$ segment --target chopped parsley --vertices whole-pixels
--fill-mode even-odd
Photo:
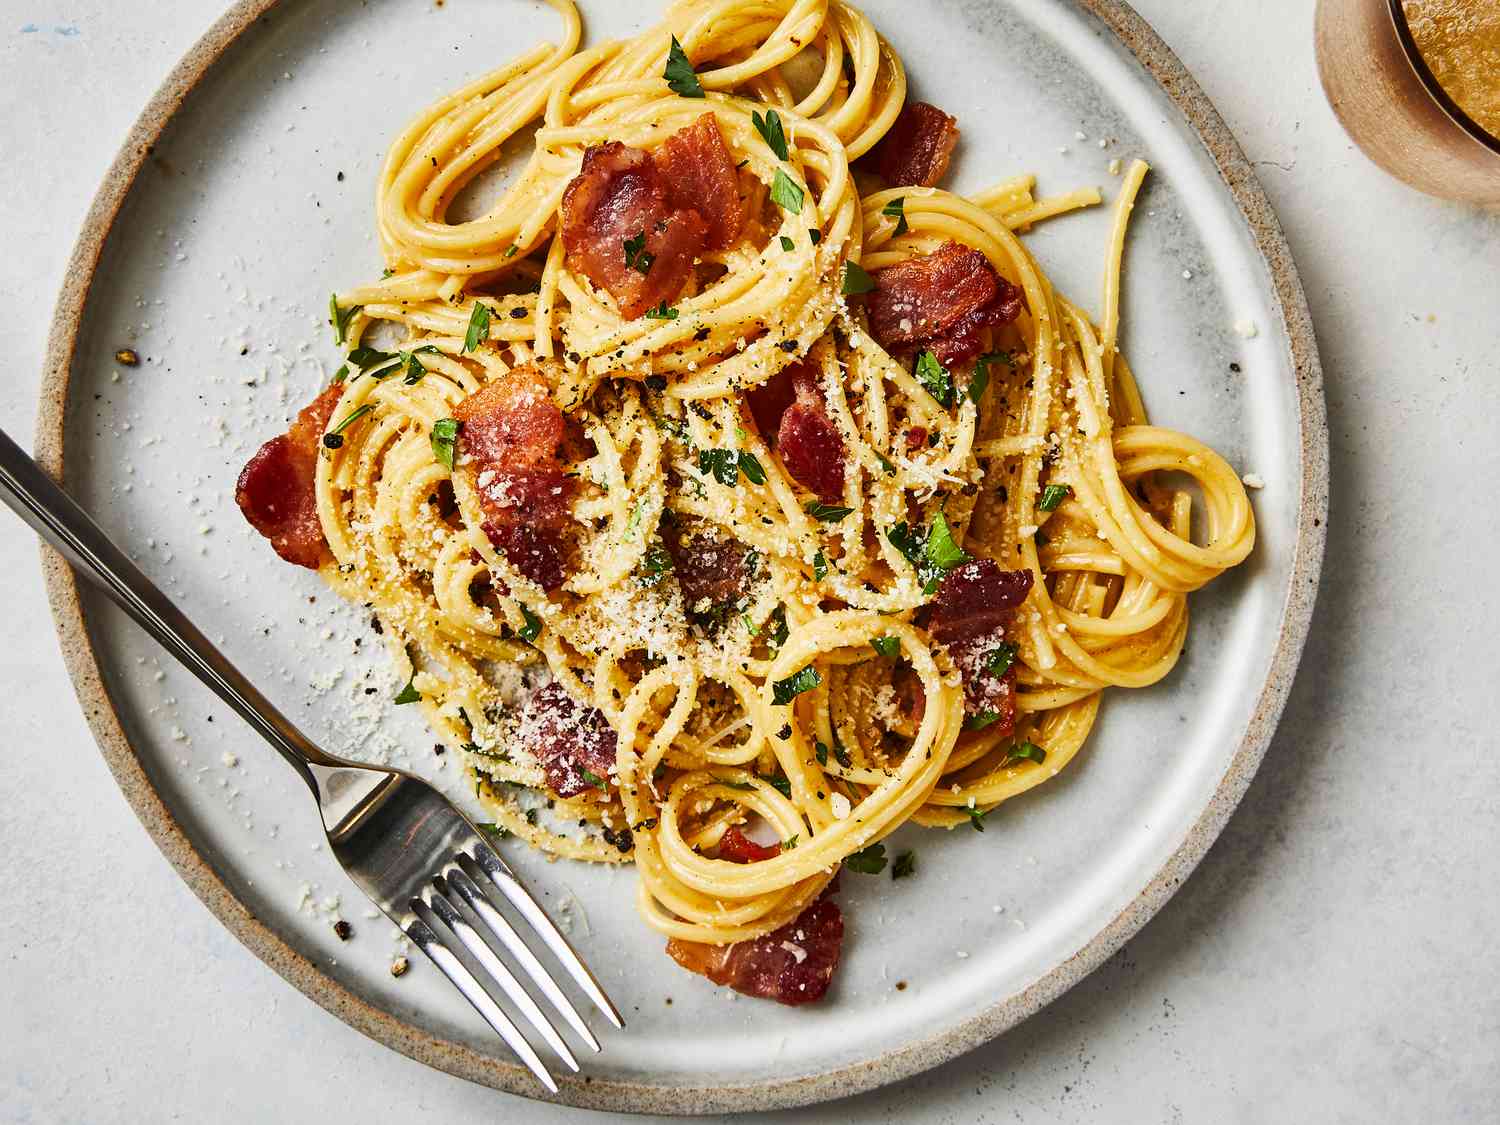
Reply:
[[[489,327],[491,315],[491,310],[482,302],[476,301],[469,320],[462,351],[467,352],[475,351],[489,336]]]
[[[647,548],[642,561],[642,575],[639,580],[642,585],[653,586],[659,583],[664,575],[674,567],[672,557],[661,543],[654,543]]]
[[[829,567],[825,553],[821,549],[814,555],[813,566],[813,573],[816,581],[821,581],[825,579],[827,575]]]
[[[779,773],[772,777],[763,779],[785,797],[790,799],[791,793],[791,786],[790,779],[783,773]]]
[[[822,683],[822,677],[815,667],[809,665],[791,676],[773,683],[773,705],[782,706],[790,704],[796,696],[816,688]]]
[[[919,382],[940,405],[947,407],[952,404],[953,386],[951,374],[938,360],[931,350],[923,349],[916,357],[914,373]]]
[[[884,844],[876,843],[851,854],[844,859],[844,866],[853,871],[864,874],[878,875],[887,867]]]
[[[924,548],[924,554],[934,567],[946,572],[965,562],[969,561],[969,557],[955,541],[943,513],[939,511],[934,518],[932,529]]]
[[[984,729],[1000,719],[999,713],[988,710],[982,710],[965,718],[962,728],[969,731],[978,731]]]
[[[893,635],[886,635],[879,637],[872,638],[869,643],[876,652],[883,657],[893,660],[898,659],[901,649],[900,638]]]
[[[771,645],[778,649],[784,645],[789,637],[789,629],[786,619],[784,605],[779,604],[768,619],[768,624],[772,625],[773,629],[768,639]]]
[[[1033,743],[1024,740],[1012,748],[1008,756],[1012,759],[1028,760],[1040,764],[1046,760],[1046,751]]]
[[[783,852],[792,850],[796,848],[799,840],[799,833],[794,835],[782,841],[780,847]]]
[[[1038,507],[1039,511],[1052,512],[1072,493],[1071,486],[1064,484],[1048,484],[1043,491]]]
[[[983,819],[994,811],[995,806],[988,810],[981,810],[971,805],[964,808],[970,820],[971,827],[976,831],[981,832],[985,831]]]
[[[789,151],[781,119],[775,109],[769,109],[763,118],[758,112],[752,112],[752,119],[754,126],[779,160],[789,160]]]
[[[780,244],[783,251],[790,252],[795,249],[795,243],[793,239],[785,235],[781,235],[779,239]]]
[[[815,758],[820,766],[826,766],[829,752],[827,745],[820,741],[815,741]]]
[[[322,444],[329,449],[336,449],[341,447],[344,441],[343,432],[354,422],[364,416],[373,412],[374,405],[367,402],[351,411],[338,425],[323,435]]]
[[[607,789],[607,785],[605,781],[597,775],[594,774],[585,767],[579,766],[578,769],[581,779],[591,786],[603,790]]]
[[[899,236],[907,232],[909,228],[904,211],[904,197],[898,197],[886,203],[881,212],[884,216],[893,218],[897,220],[892,236]]]
[[[422,697],[414,685],[414,672],[413,675],[395,698],[393,704],[402,705],[418,702]]]
[[[683,97],[701,99],[705,97],[704,91],[692,64],[677,38],[672,36],[668,59],[663,76],[672,91]]]
[[[886,475],[894,475],[896,471],[894,464],[889,459],[879,452],[875,450],[875,455]]]
[[[908,850],[898,854],[892,866],[892,880],[903,878],[914,874],[916,869],[916,857],[913,851]]]
[[[968,399],[977,406],[989,383],[990,379],[987,367],[976,366],[972,373],[966,392]]]
[[[766,480],[764,468],[755,456],[749,452],[726,449],[699,450],[697,466],[700,474],[711,477],[726,487],[736,487],[741,472],[752,484],[764,484]]]
[[[783,169],[778,168],[774,177],[770,193],[771,201],[791,214],[801,214],[804,198],[804,190]]]
[[[634,237],[623,240],[623,246],[626,265],[643,275],[648,274],[654,261],[654,256],[645,250],[646,238],[645,231],[641,230]]]
[[[914,529],[903,521],[887,531],[887,539],[912,565],[924,587],[924,592],[930,594],[936,591],[938,584],[946,573],[969,558],[954,540],[944,515],[940,511],[935,517],[931,531],[919,527]]]
[[[813,518],[822,522],[839,522],[845,518],[853,512],[853,507],[831,505],[825,504],[820,501],[811,501],[804,505],[804,511]]]
[[[644,315],[648,319],[675,321],[679,316],[679,310],[675,307],[669,307],[664,298],[658,305],[647,310]]]
[[[524,624],[518,635],[523,641],[532,642],[536,640],[542,630],[542,622],[527,606],[521,603],[517,603],[523,618]]]
[[[818,228],[808,228],[808,234],[812,245],[816,246],[820,244],[822,237],[822,231]]]
[[[1014,644],[1003,643],[986,656],[985,669],[988,673],[998,676],[1002,676],[1011,668],[1017,654],[1017,649]]]
[[[444,418],[434,422],[430,436],[431,445],[435,460],[447,467],[450,471],[454,469],[456,443],[462,424],[458,419]]]
[[[858,264],[847,259],[844,264],[841,292],[844,295],[856,295],[871,292],[877,287],[872,276]]]
[[[349,323],[356,314],[362,310],[363,306],[355,305],[342,310],[338,304],[336,294],[330,294],[329,302],[330,322],[333,327],[335,343],[341,346],[346,342]]]
[[[477,828],[491,836],[497,839],[502,839],[509,835],[509,831],[505,826],[492,822],[476,823]]]

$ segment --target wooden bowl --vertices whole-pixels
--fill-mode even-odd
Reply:
[[[1485,131],[1453,103],[1423,61],[1410,32],[1399,0],[1318,0],[1315,19],[1315,46],[1321,83],[1334,110],[1348,134],[1377,165],[1406,183],[1433,196],[1500,207],[1500,140]]]

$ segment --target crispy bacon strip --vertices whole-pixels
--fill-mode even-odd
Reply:
[[[956,567],[945,575],[929,608],[928,629],[946,648],[960,673],[965,688],[965,713],[972,716],[987,713],[996,716],[991,726],[994,731],[1006,737],[1014,731],[1016,716],[1016,673],[1013,665],[1000,674],[991,669],[991,657],[1006,642],[1016,609],[1023,604],[1034,581],[1030,570],[1004,571],[991,559],[976,559]]]
[[[837,904],[829,897],[831,889],[826,891],[793,921],[759,938],[720,947],[673,938],[667,945],[667,953],[683,967],[744,994],[794,1005],[813,1002],[825,995],[840,958],[844,928],[842,914]]]
[[[459,441],[463,471],[473,473],[485,518],[481,527],[497,550],[502,551],[513,567],[549,592],[560,587],[566,578],[566,552],[562,533],[571,519],[570,504],[575,482],[562,469],[557,454],[565,434],[565,417],[550,398],[550,387],[540,368],[533,365],[516,368],[504,379],[488,384],[458,404],[453,414],[462,424]]]
[[[778,845],[760,845],[745,835],[736,827],[731,826],[722,834],[718,847],[718,858],[735,863],[753,863],[771,859],[782,853]]]
[[[614,296],[622,316],[633,318],[681,294],[699,254],[732,245],[741,233],[744,219],[735,168],[713,115],[709,113],[670,136],[654,154],[613,142],[586,149],[579,173],[563,191],[561,228],[568,266]]]
[[[747,405],[762,435],[774,434],[777,452],[788,471],[800,483],[827,502],[842,497],[845,474],[845,446],[842,436],[830,416],[813,368],[802,360],[785,367],[764,384],[747,393]]]
[[[263,444],[238,475],[235,500],[249,523],[269,541],[281,559],[315,570],[329,554],[316,509],[315,473],[322,436],[344,390],[343,383],[333,383],[301,410],[287,432]]]
[[[533,691],[524,708],[517,737],[523,748],[531,752],[541,765],[548,788],[560,797],[571,798],[592,789],[598,790],[602,797],[609,785],[613,784],[616,765],[617,738],[600,709],[582,705],[555,680]]]
[[[960,135],[956,119],[929,103],[911,102],[906,104],[892,126],[870,154],[874,169],[891,186],[935,186],[947,171],[952,154]]]
[[[885,348],[915,350],[928,346],[945,365],[972,359],[980,350],[979,330],[1011,323],[1025,306],[1022,292],[997,274],[981,252],[950,241],[935,251],[873,272],[876,289],[865,299],[872,336]]]

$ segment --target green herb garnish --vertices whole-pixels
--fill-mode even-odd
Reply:
[[[827,575],[829,567],[825,553],[821,549],[814,555],[813,566],[813,572],[815,581],[821,581],[825,579]]]
[[[346,341],[349,321],[364,307],[360,305],[351,306],[346,309],[341,309],[337,302],[337,294],[330,294],[329,303],[330,319],[334,332],[335,344],[342,346]]]
[[[455,465],[456,442],[462,426],[461,421],[451,418],[443,418],[434,422],[430,436],[430,442],[435,459],[451,471]]]
[[[969,557],[953,539],[951,531],[943,513],[939,511],[934,518],[932,529],[924,547],[924,554],[931,564],[944,573],[965,562],[969,561]]]
[[[679,310],[675,307],[669,307],[664,299],[656,306],[646,311],[644,315],[647,319],[666,320],[676,320],[679,316]]]
[[[692,64],[677,38],[672,36],[668,59],[663,76],[672,91],[683,97],[702,99],[705,95],[702,86]]]
[[[872,638],[869,643],[876,652],[883,657],[893,660],[898,659],[901,649],[901,643],[899,637],[892,635],[887,635],[879,637]]]
[[[1038,505],[1038,511],[1052,512],[1068,497],[1072,494],[1071,486],[1064,484],[1048,484],[1044,489]]]
[[[809,228],[808,233],[811,243],[815,246],[820,244],[822,236],[822,231],[818,228]]]
[[[726,449],[712,449],[699,451],[697,466],[700,474],[709,475],[725,487],[736,487],[741,472],[752,484],[764,484],[766,480],[765,471],[756,457],[749,452]]]
[[[523,627],[519,630],[518,635],[523,641],[532,642],[536,640],[542,630],[542,621],[527,606],[521,603],[517,603],[524,622]]]
[[[923,349],[916,357],[914,373],[919,382],[940,405],[947,407],[952,404],[953,387],[951,374],[938,360],[930,350]]]
[[[811,501],[804,505],[804,511],[810,516],[822,522],[839,522],[852,513],[853,508],[849,507],[824,504],[820,501]]]
[[[883,215],[897,220],[892,236],[899,236],[907,232],[909,228],[904,211],[904,197],[898,197],[886,203],[882,210]]]
[[[986,658],[985,669],[988,673],[998,676],[1002,676],[1011,668],[1017,654],[1017,649],[1014,644],[1003,643],[990,652]]]
[[[783,852],[792,850],[796,848],[799,840],[799,833],[794,835],[782,841],[780,847]]]
[[[844,866],[855,872],[874,875],[882,872],[887,865],[884,844],[876,843],[851,854],[844,859]]]
[[[647,548],[642,561],[642,575],[639,581],[646,586],[653,586],[659,583],[664,575],[674,567],[672,557],[662,544],[654,543]]]
[[[482,302],[476,301],[470,317],[462,350],[466,352],[471,352],[476,350],[482,342],[488,339],[491,314],[489,307]]]
[[[1010,749],[1009,757],[1013,759],[1028,760],[1040,764],[1046,760],[1046,751],[1042,748],[1029,741],[1023,741]]]
[[[1000,716],[996,711],[982,710],[965,718],[962,728],[969,731],[979,731],[999,720]]]
[[[763,118],[758,112],[752,111],[752,121],[756,129],[779,160],[789,160],[789,151],[781,119],[775,109],[769,109]]]
[[[419,701],[422,697],[414,685],[414,672],[413,675],[395,698],[393,702],[397,705],[404,705]]]
[[[909,850],[899,853],[896,857],[892,867],[892,880],[903,878],[914,874],[916,867],[916,857],[913,851]]]
[[[635,236],[622,241],[626,265],[643,275],[648,274],[654,261],[654,256],[645,250],[646,238],[644,229]]]
[[[774,177],[770,193],[771,201],[792,214],[801,214],[804,198],[804,191],[783,169],[778,168]]]
[[[341,447],[344,441],[343,432],[354,422],[364,416],[373,412],[374,405],[367,402],[351,411],[338,425],[323,435],[322,444],[329,449],[336,449]]]
[[[604,780],[587,769],[581,766],[578,767],[580,776],[584,782],[596,788],[603,790],[607,790],[607,785]]]
[[[814,666],[809,665],[791,676],[773,683],[773,705],[780,706],[790,704],[797,695],[814,689],[822,683],[821,675]]]
[[[795,250],[795,242],[789,236],[783,235],[779,239],[781,247],[784,251],[789,252]]]
[[[876,283],[869,273],[858,264],[852,261],[845,260],[841,289],[843,295],[854,295],[867,293],[873,291],[876,287]]]

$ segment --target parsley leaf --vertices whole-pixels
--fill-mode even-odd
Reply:
[[[939,511],[934,518],[932,528],[924,547],[924,555],[933,566],[944,573],[965,562],[969,561],[969,557],[953,539],[951,531],[943,513]]]
[[[669,307],[664,298],[658,305],[647,310],[644,315],[648,319],[675,321],[679,316],[679,310],[675,307]]]
[[[607,789],[607,783],[601,778],[582,766],[578,767],[580,776],[584,782],[596,788],[603,790]]]
[[[509,831],[505,826],[492,822],[476,823],[477,828],[497,839],[502,839],[509,835]]]
[[[775,109],[769,109],[763,118],[758,112],[752,112],[752,121],[756,129],[780,161],[789,159],[789,151],[781,119]]]
[[[780,793],[784,796],[790,799],[791,795],[791,783],[789,778],[783,773],[778,773],[775,776],[763,779]]]
[[[872,638],[869,643],[880,656],[893,660],[898,659],[901,649],[900,638],[892,635],[887,635],[879,637]]]
[[[736,487],[741,472],[752,484],[764,484],[766,480],[765,471],[756,457],[749,452],[726,449],[700,450],[698,457],[698,469],[701,474],[710,475],[721,484],[727,487]]]
[[[986,810],[981,810],[971,805],[964,810],[969,817],[971,826],[975,831],[981,832],[985,831],[983,819],[992,813],[998,805]]]
[[[645,250],[646,236],[642,229],[636,236],[623,240],[623,245],[626,265],[643,275],[648,274],[654,261],[654,256]]]
[[[419,701],[423,696],[414,688],[414,673],[393,701],[395,705],[404,705]]]
[[[977,406],[989,383],[990,379],[987,367],[976,367],[972,373],[966,392],[969,400]]]
[[[820,244],[822,237],[822,231],[818,228],[809,228],[808,233],[811,243],[815,246]]]
[[[827,575],[829,567],[825,553],[820,549],[815,555],[813,562],[813,572],[815,581],[821,581],[825,579]]]
[[[965,718],[963,725],[963,730],[974,731],[979,731],[999,720],[1000,716],[996,711],[982,710]]]
[[[752,484],[764,484],[766,480],[764,469],[756,457],[747,451],[739,451],[737,455],[737,463],[740,471]]]
[[[768,638],[771,645],[778,649],[784,646],[789,637],[789,629],[786,619],[784,605],[779,604],[767,620],[775,627]]]
[[[430,441],[435,460],[447,467],[450,471],[454,470],[456,443],[462,424],[458,419],[444,418],[434,422],[430,435]]]
[[[844,266],[841,290],[842,295],[854,295],[872,292],[876,287],[876,283],[869,273],[858,264],[852,261],[846,260]]]
[[[860,873],[873,875],[881,873],[887,865],[884,844],[875,843],[844,858],[844,866],[850,870]]]
[[[795,249],[795,243],[792,238],[782,234],[779,239],[780,244],[783,251],[790,252]]]
[[[791,214],[801,214],[804,198],[803,188],[787,175],[783,169],[778,168],[771,187],[770,200]]]
[[[663,76],[671,90],[682,97],[704,99],[704,91],[691,63],[677,38],[673,35],[668,58]]]
[[[797,695],[814,689],[822,683],[822,677],[815,667],[809,665],[791,676],[773,683],[773,705],[780,706],[790,704]]]
[[[359,305],[350,306],[346,309],[341,309],[337,302],[337,294],[330,294],[329,302],[330,320],[334,330],[335,343],[341,346],[346,342],[349,323],[356,314],[362,310],[363,306]]]
[[[826,766],[829,752],[826,744],[820,741],[815,741],[815,757],[820,766]]]
[[[468,325],[462,350],[464,352],[471,352],[476,350],[480,344],[488,339],[491,314],[489,307],[482,302],[476,300]]]
[[[780,847],[783,852],[795,849],[797,846],[800,834],[794,834],[794,835],[782,841]]]
[[[899,236],[907,232],[909,228],[904,211],[904,197],[898,197],[886,203],[882,210],[883,215],[897,220],[892,236]]]
[[[639,580],[643,586],[653,586],[659,583],[664,575],[674,567],[672,557],[661,543],[654,543],[647,548],[642,561],[642,575]]]
[[[1012,759],[1028,760],[1040,764],[1046,760],[1046,750],[1028,741],[1024,741],[1011,748],[1009,755]]]
[[[523,618],[524,624],[518,635],[523,641],[532,642],[536,640],[542,629],[542,622],[525,604],[517,603]]]
[[[953,386],[951,374],[938,360],[930,350],[924,348],[916,357],[914,373],[921,384],[940,405],[947,407],[951,405],[953,396]]]
[[[1009,643],[1002,643],[987,655],[985,665],[986,672],[998,676],[1003,676],[1010,668],[1014,662],[1017,652],[1016,645]]]
[[[903,878],[914,874],[916,869],[916,857],[913,851],[908,850],[900,853],[896,857],[892,869],[892,880]]]
[[[1038,504],[1038,510],[1046,512],[1053,512],[1072,492],[1071,486],[1064,484],[1048,484],[1043,491],[1042,496]]]
[[[852,513],[853,508],[844,506],[828,505],[818,501],[811,501],[804,505],[804,509],[808,515],[822,522],[839,522]]]

